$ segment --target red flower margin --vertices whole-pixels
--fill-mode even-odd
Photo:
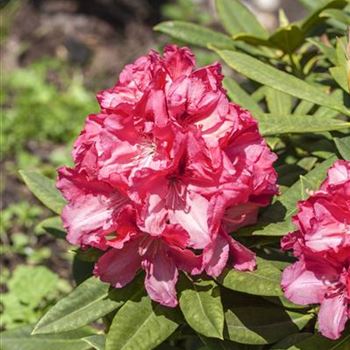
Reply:
[[[140,268],[146,271],[145,286],[150,297],[161,304],[173,307],[177,305],[176,284],[179,269],[191,274],[205,273],[217,277],[228,263],[238,270],[251,270],[255,268],[255,254],[230,237],[228,233],[238,228],[255,222],[259,208],[267,205],[276,191],[276,174],[272,166],[276,157],[268,148],[258,131],[257,123],[247,111],[228,101],[222,83],[221,66],[217,63],[195,70],[195,57],[189,49],[170,45],[165,48],[163,57],[153,51],[124,68],[117,83],[113,88],[100,92],[97,96],[101,109],[100,113],[88,116],[84,130],[75,143],[73,153],[75,168],[59,168],[58,187],[68,202],[62,214],[64,225],[68,232],[67,240],[71,243],[83,247],[93,247],[106,251],[95,264],[94,274],[118,289],[130,282]]]
[[[304,305],[321,303],[318,316],[319,330],[325,336],[332,339],[338,339],[345,327],[345,323],[350,317],[350,161],[338,161],[329,169],[327,178],[321,186],[319,191],[312,194],[307,200],[299,202],[298,206],[299,210],[293,220],[298,229],[294,232],[290,233],[282,239],[282,248],[286,250],[293,249],[294,255],[298,258],[297,262],[285,269],[282,279],[282,285],[286,297],[296,303]]]

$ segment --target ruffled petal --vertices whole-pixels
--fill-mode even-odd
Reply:
[[[345,324],[349,317],[348,314],[348,303],[343,293],[338,295],[327,297],[322,301],[318,316],[319,327],[319,331],[325,336],[331,339],[338,339],[345,327]]]
[[[139,239],[132,240],[124,245],[123,249],[111,249],[101,256],[95,265],[94,271],[94,275],[99,277],[104,282],[110,283],[114,288],[122,288],[130,282],[132,281],[141,265],[141,258],[138,253]]]
[[[142,261],[142,267],[146,272],[145,285],[147,292],[151,299],[163,305],[170,307],[174,307],[178,304],[175,287],[178,277],[178,272],[175,264],[173,260],[169,258],[164,249],[158,249],[156,254],[152,258],[148,257]]]

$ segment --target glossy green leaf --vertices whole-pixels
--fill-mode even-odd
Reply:
[[[304,34],[298,26],[293,24],[277,29],[270,37],[266,38],[256,36],[249,34],[238,34],[234,36],[235,40],[243,41],[249,44],[254,45],[259,45],[279,49],[286,53],[292,53],[303,43],[304,39]]]
[[[186,42],[195,45],[206,47],[210,44],[215,44],[216,47],[221,48],[234,48],[234,43],[232,39],[226,35],[206,28],[195,24],[179,21],[166,21],[168,22],[163,22],[155,26],[154,29],[169,35],[175,38]]]
[[[246,6],[245,6],[238,0],[216,0],[216,8],[223,25],[229,34],[234,35],[240,33],[247,33],[256,35],[261,37],[265,37],[269,34],[262,26],[256,18],[256,16],[251,13]]]
[[[262,216],[263,220],[268,218],[273,219],[280,217],[287,218],[292,216],[297,211],[296,204],[301,198],[301,191],[302,185],[300,180],[299,180],[280,196],[276,198],[276,201],[266,210]],[[334,163],[336,159],[336,155],[331,157],[317,166],[311,171],[304,176],[313,187],[309,190],[317,190],[325,178],[328,170]]]
[[[281,195],[277,197],[274,202],[262,215],[260,219],[260,224],[256,226],[243,228],[236,233],[243,236],[248,235],[277,236],[281,236],[291,231],[294,227],[291,221],[291,217],[297,212],[297,202],[302,199],[302,189],[303,185],[300,179]],[[304,176],[308,183],[312,185],[311,190],[317,190],[325,178],[328,170],[334,163],[337,158],[336,156],[332,156],[316,167]]]
[[[259,123],[259,129],[262,135],[267,136],[271,136],[289,133],[311,133],[345,129],[350,128],[350,122],[348,122],[330,117],[323,117],[309,116],[307,115],[303,116],[291,114],[286,115],[284,114],[265,114],[257,116]]]
[[[330,72],[333,78],[338,84],[345,92],[349,93],[349,88],[348,84],[346,67],[344,66],[340,66],[336,67],[333,67],[329,69]]]
[[[332,18],[346,25],[350,25],[350,15],[347,13],[343,11],[334,9],[326,9],[328,10],[324,10],[320,15],[320,17]]]
[[[319,40],[317,40],[314,38],[308,38],[307,41],[311,43],[317,47],[323,54],[327,59],[335,65],[337,61],[336,54],[336,52],[334,48],[327,45],[326,45]]]
[[[231,306],[225,313],[225,317],[227,328],[227,335],[224,336],[231,340],[245,344],[271,344],[290,334],[296,333],[305,327],[308,322],[312,319],[313,315],[301,313],[285,310],[284,308],[267,305],[248,305],[244,306]]]
[[[122,289],[117,289],[113,291],[114,295],[113,299],[108,297],[109,285],[102,282],[94,277],[92,277],[81,284],[66,297],[62,299],[49,310],[38,323],[34,329],[33,334],[38,334],[59,333],[65,331],[77,329],[94,321],[123,305],[131,290],[128,286]],[[136,289],[141,286],[138,285]]]
[[[337,147],[337,148],[343,159],[348,160],[350,161],[350,136],[345,136],[347,137],[338,138],[334,138],[334,141]]]
[[[289,220],[285,220],[287,221],[278,222],[274,222],[267,224],[258,225],[253,227],[247,227],[240,230],[236,233],[240,236],[249,236],[253,235],[260,236],[283,236],[287,233],[295,229],[295,228],[291,221]]]
[[[220,294],[220,289],[214,281],[200,281],[192,283],[188,281],[187,283],[184,281],[179,301],[181,310],[187,322],[195,331],[208,337],[223,339],[224,315]]]
[[[65,202],[60,193],[55,186],[55,182],[38,172],[34,171],[25,171],[21,170],[20,173],[25,183],[30,190],[43,204],[56,213],[60,214]]]
[[[350,115],[350,111],[342,104],[339,98],[327,94],[320,89],[287,73],[283,72],[248,55],[230,50],[218,50],[216,51],[229,66],[248,78],[273,88],[277,90],[322,106],[325,106],[345,114]]]
[[[44,220],[38,224],[38,228],[41,228],[52,235],[57,238],[64,239],[66,238],[66,233],[64,228],[62,224],[62,219],[58,216],[53,216],[55,217],[51,217]]]
[[[279,296],[283,295],[280,285],[281,277],[281,271],[265,260],[257,257],[257,268],[253,271],[244,271],[244,272],[231,269],[226,270],[217,280],[221,284],[227,288],[237,291],[255,295],[270,296]]]
[[[94,349],[97,350],[103,350],[105,349],[105,345],[106,337],[107,336],[99,334],[97,335],[92,335],[82,339]]]
[[[248,110],[255,116],[263,113],[259,105],[234,79],[229,78],[225,78],[223,82],[224,86],[227,90],[228,95],[233,102],[238,104],[244,108]]]
[[[106,350],[149,350],[154,348],[165,340],[175,331],[179,324],[177,318],[176,309],[167,308],[156,303],[152,303],[149,297],[142,295],[144,290],[140,288],[140,292],[139,296],[129,299],[117,313],[112,321],[106,341]]]
[[[291,113],[292,105],[292,97],[288,94],[286,94],[280,91],[276,90],[272,88],[267,88],[266,91],[266,100],[268,107],[269,112],[274,115],[285,116],[283,115],[288,115]]]
[[[93,334],[90,330],[78,330],[70,332],[66,332],[54,335],[31,335],[32,330],[32,326],[26,326],[1,333],[1,350],[87,350],[92,347],[82,339]]]
[[[305,337],[294,335],[295,339],[294,343],[287,343],[289,339],[283,340],[272,347],[272,349],[277,350],[311,350],[315,349],[320,350],[350,350],[350,328],[348,327],[343,333],[339,339],[335,340],[328,339],[321,335],[317,334]]]
[[[288,336],[272,346],[271,349],[276,350],[283,350],[287,349],[292,346],[308,338],[313,336],[313,333],[296,333]]]
[[[301,22],[301,28],[304,33],[307,33],[319,23],[323,21],[324,21],[324,18],[319,15],[327,9],[340,9],[346,6],[347,2],[346,0],[333,0],[322,3],[320,0],[318,0],[318,5],[310,15],[305,19]]]

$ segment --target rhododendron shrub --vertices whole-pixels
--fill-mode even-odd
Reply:
[[[303,1],[310,12],[304,20],[292,23],[281,13],[281,26],[271,35],[239,0],[216,0],[217,28],[224,27],[226,34],[192,23],[169,21],[158,24],[155,29],[175,39],[178,44],[166,44],[162,53],[153,50],[129,64],[119,74],[115,85],[97,93],[98,111],[88,116],[72,151],[73,165],[60,167],[56,181],[33,171],[23,171],[21,175],[30,189],[55,215],[39,224],[46,232],[69,241],[75,289],[48,311],[36,325],[8,334],[4,339],[4,350],[28,350],[27,342],[53,349],[84,350],[219,349],[350,350],[350,306],[350,122],[348,74],[350,52],[345,35],[349,5],[347,0]]]
[[[255,267],[255,254],[228,234],[244,225],[256,223],[258,208],[268,205],[273,195],[277,192],[276,173],[272,166],[276,158],[259,133],[257,123],[247,111],[228,101],[222,82],[221,66],[217,63],[201,68],[195,68],[195,57],[189,49],[170,45],[165,47],[163,57],[154,51],[126,66],[115,86],[98,94],[101,112],[88,117],[85,128],[74,145],[73,157],[76,167],[59,169],[58,187],[68,202],[62,213],[68,241],[85,249],[89,247],[97,248],[105,252],[95,264],[94,274],[114,287],[121,288],[133,280],[140,268],[146,272],[145,287],[151,299],[172,308],[177,305],[176,286],[179,269],[193,276],[204,271],[210,276],[217,277],[228,263],[235,269],[253,271]]]
[[[286,297],[296,303],[305,305],[319,303],[321,304],[318,319],[320,332],[327,337],[334,339],[338,339],[345,327],[345,323],[350,317],[350,161],[337,161],[328,172],[328,176],[321,186],[319,190],[314,192],[307,200],[298,203],[298,214],[293,217],[293,221],[298,229],[282,238],[282,249],[293,249],[293,253],[299,260],[284,270],[282,278],[282,285]]]

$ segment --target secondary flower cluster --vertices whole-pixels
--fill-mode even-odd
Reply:
[[[307,200],[298,203],[299,212],[293,219],[298,230],[289,234],[282,239],[282,249],[293,249],[294,255],[298,258],[297,262],[285,269],[282,279],[282,284],[286,297],[296,303],[304,305],[317,303],[321,304],[318,316],[319,330],[323,335],[332,339],[338,338],[343,330],[346,322],[350,317],[350,161],[338,161],[329,169],[327,178],[321,186],[319,191],[312,194]]]
[[[173,308],[177,303],[175,287],[179,269],[191,274],[205,273],[217,277],[228,263],[238,270],[252,270],[255,266],[255,254],[227,234],[241,226],[255,223],[259,207],[268,205],[272,196],[276,193],[276,174],[272,166],[276,157],[268,148],[258,131],[256,122],[247,111],[229,102],[222,84],[221,66],[217,63],[195,70],[195,59],[190,49],[166,46],[163,57],[153,51],[124,68],[116,86],[97,95],[101,111],[88,117],[83,131],[75,143],[73,154],[74,168],[61,167],[57,185],[68,202],[62,214],[69,242],[84,247],[94,247],[105,251],[95,265],[94,274],[117,288],[123,287],[132,280],[139,269],[146,270],[145,285],[150,298]]]

